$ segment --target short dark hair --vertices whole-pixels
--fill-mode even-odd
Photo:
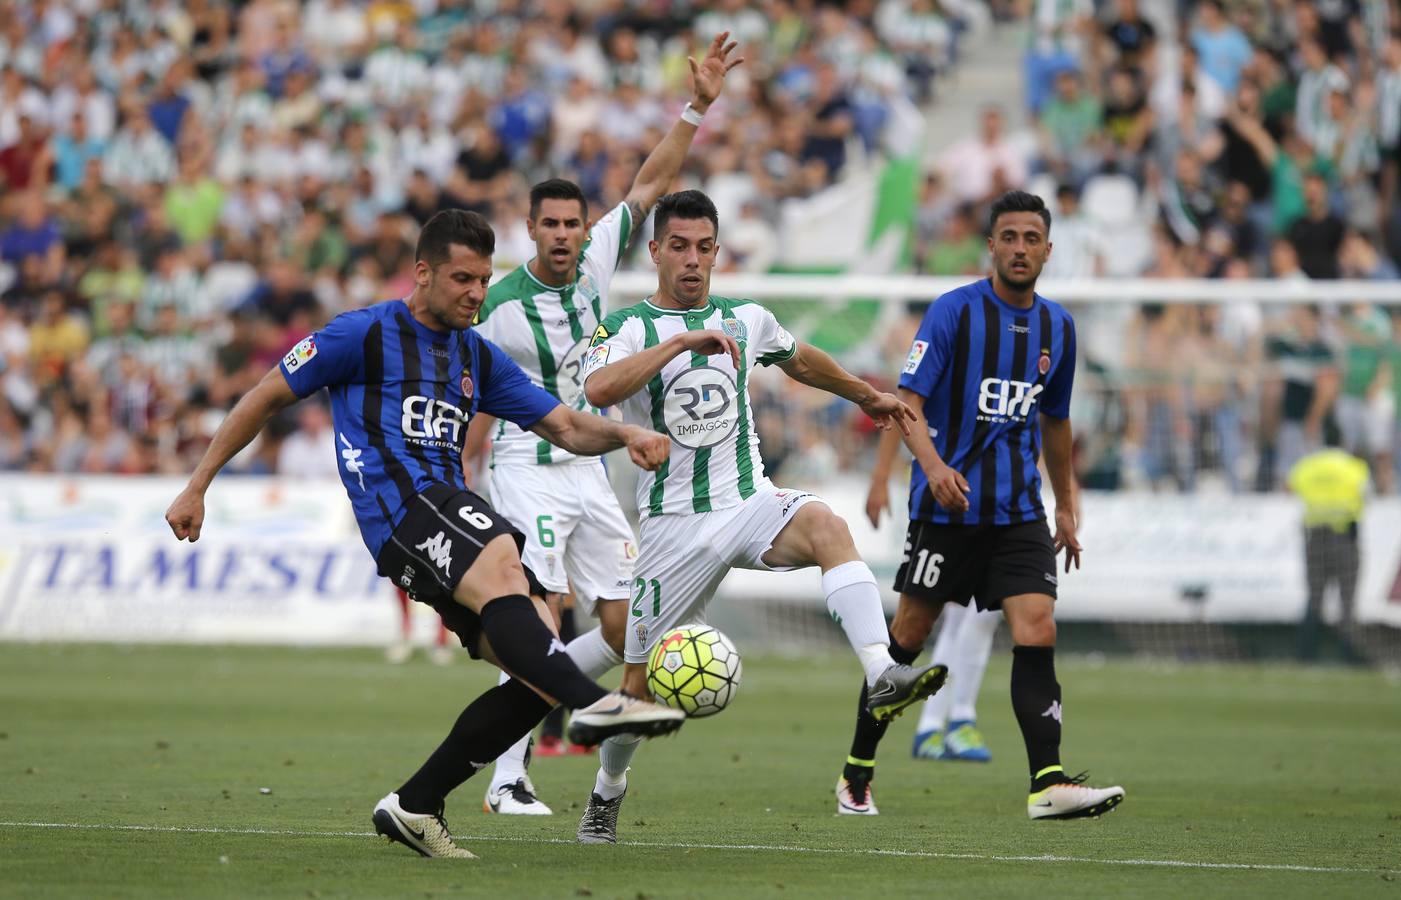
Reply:
[[[711,222],[715,230],[715,235],[718,240],[718,212],[714,204],[708,196],[699,190],[686,190],[664,195],[658,202],[655,209],[653,227],[654,236],[659,240],[665,235],[668,222],[673,218],[690,220],[707,219]]]
[[[534,185],[530,191],[529,217],[533,220],[538,217],[541,204],[545,199],[574,200],[579,202],[584,219],[588,217],[588,204],[584,193],[578,185],[565,179],[557,178],[550,178]]]
[[[487,220],[480,213],[459,209],[447,209],[434,214],[420,231],[415,250],[415,261],[425,261],[433,268],[447,261],[450,255],[450,245],[456,244],[464,246],[481,256],[490,256],[494,253],[495,241],[494,232]]]
[[[1048,234],[1051,228],[1052,215],[1041,197],[1024,191],[1014,190],[1003,194],[994,201],[990,208],[988,229],[990,235],[995,231],[997,220],[1004,214],[1020,212],[1037,213],[1044,223]]]

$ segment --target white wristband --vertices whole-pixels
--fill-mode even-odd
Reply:
[[[705,114],[696,110],[692,104],[688,102],[680,114],[681,120],[700,128]]]

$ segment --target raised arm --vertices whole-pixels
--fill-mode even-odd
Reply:
[[[625,198],[631,214],[633,226],[629,235],[635,235],[654,204],[665,193],[680,171],[699,125],[683,117],[679,118],[642,164]],[[728,56],[735,48],[737,42],[728,42],[729,32],[722,32],[711,42],[706,55],[699,64],[692,58],[688,58],[692,75],[693,89],[690,108],[702,117],[721,92],[726,73],[742,62],[742,58],[728,60]]]
[[[1075,569],[1080,567],[1081,546],[1078,541],[1078,493],[1072,467],[1072,432],[1070,419],[1041,415],[1040,424],[1043,437],[1043,457],[1056,503],[1055,553],[1066,548],[1065,571],[1069,572],[1073,562]]]
[[[791,358],[778,364],[788,376],[797,381],[844,398],[856,404],[874,420],[878,428],[886,429],[894,425],[908,436],[911,423],[915,421],[915,413],[903,402],[894,395],[878,391],[868,383],[848,372],[827,353],[809,344],[798,342],[797,350]]]
[[[288,384],[280,368],[274,366],[254,388],[243,396],[220,425],[185,488],[167,510],[166,519],[177,539],[195,541],[199,538],[204,516],[204,494],[215,476],[227,462],[250,442],[273,415],[299,399]]]
[[[734,339],[720,331],[703,330],[684,332],[613,363],[604,365],[587,374],[584,386],[585,396],[590,404],[598,408],[616,405],[639,391],[673,359],[683,352],[694,351],[705,355],[730,354],[735,367],[739,368],[739,348]]]

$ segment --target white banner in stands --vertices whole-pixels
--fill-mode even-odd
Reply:
[[[205,531],[197,544],[175,542],[163,520],[164,509],[183,485],[179,479],[79,478],[0,476],[0,639],[290,643],[295,644],[385,644],[398,634],[390,584],[376,575],[340,484],[233,477],[220,479],[209,493]],[[1297,621],[1305,603],[1299,506],[1289,496],[1086,494],[1084,498],[1084,570],[1061,576],[1058,618],[1151,621]],[[1370,504],[1362,529],[1362,569],[1357,598],[1357,619],[1401,626],[1401,499],[1384,498]],[[899,562],[905,524],[901,510],[874,531],[864,517],[865,482],[848,476],[815,488],[850,525],[859,549],[887,589]],[[717,602],[750,603],[757,597],[822,604],[817,570],[778,574],[736,570],[723,583]],[[892,485],[892,499],[903,507],[904,485]],[[420,628],[429,624],[430,610],[418,606]]]
[[[1085,492],[1082,498],[1083,569],[1067,574],[1061,570],[1057,618],[1086,620],[1291,622],[1300,619],[1306,601],[1300,504],[1289,495],[1194,495]],[[1401,499],[1385,498],[1370,503],[1363,522],[1361,569],[1355,613],[1360,622],[1382,622],[1401,626]],[[859,549],[887,593],[903,551],[905,484],[892,483],[890,495],[898,509],[875,531],[865,518],[865,482],[846,478],[812,488],[847,520]],[[792,601],[806,597],[822,603],[819,575],[814,571],[782,574],[735,571],[724,581],[719,595],[742,603],[745,596],[770,596]]]
[[[295,644],[387,643],[398,634],[390,583],[379,577],[354,524],[349,504],[340,483],[230,477],[219,479],[207,496],[204,531],[198,543],[176,542],[163,519],[165,509],[183,486],[182,479],[84,477],[4,476],[0,483],[0,639],[290,643]]]

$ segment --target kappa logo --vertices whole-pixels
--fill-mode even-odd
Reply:
[[[567,649],[565,645],[557,636],[552,639],[547,652],[547,656],[554,655],[557,653],[562,653],[567,654]]]
[[[1046,711],[1041,714],[1041,717],[1049,717],[1054,719],[1058,724],[1062,724],[1062,707],[1060,702],[1053,700],[1051,704]]]
[[[442,569],[446,574],[450,574],[452,562],[451,556],[452,548],[452,541],[448,539],[443,531],[439,531],[435,536],[415,546],[416,549],[424,552],[434,565]]]
[[[363,492],[365,488],[363,473],[364,463],[360,461],[363,451],[354,447],[348,440],[343,433],[338,433],[340,440],[344,446],[341,455],[344,461],[347,472],[356,475],[359,483],[359,488]]]

